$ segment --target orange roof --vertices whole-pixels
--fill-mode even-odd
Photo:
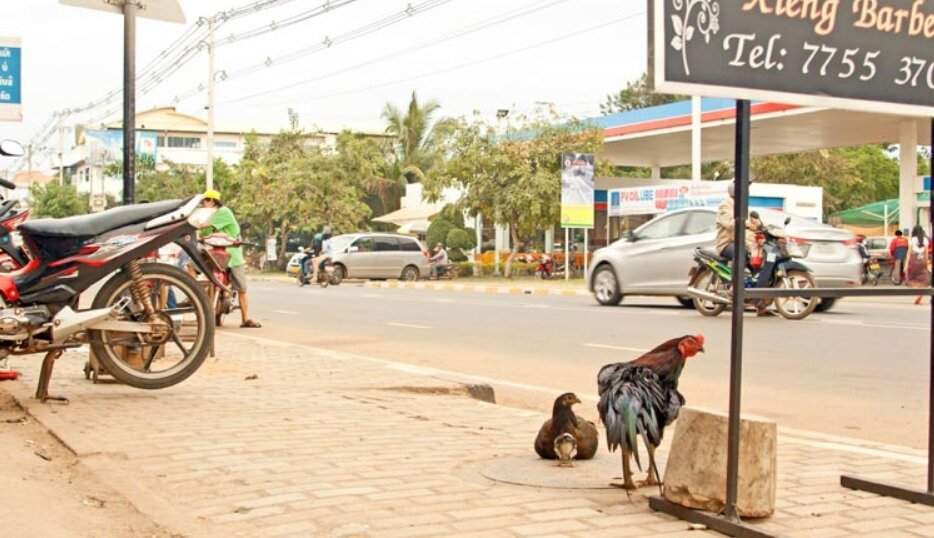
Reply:
[[[30,172],[24,171],[16,174],[12,180],[16,184],[20,186],[29,186],[35,183],[45,184],[52,180],[53,178],[37,171]]]

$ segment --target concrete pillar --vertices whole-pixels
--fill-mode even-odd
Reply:
[[[916,209],[915,184],[918,176],[917,159],[918,133],[917,119],[905,119],[899,125],[900,134],[899,139],[900,151],[899,155],[900,167],[899,202],[899,229],[910,229],[914,226]]]
[[[659,166],[652,166],[651,171],[651,179],[661,179],[661,167]]]
[[[544,243],[545,241],[545,246],[544,253],[552,253],[554,244],[554,229],[545,229],[545,236]]]

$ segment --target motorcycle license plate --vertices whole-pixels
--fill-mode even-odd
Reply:
[[[873,263],[869,265],[870,270],[876,271],[880,269],[880,265],[877,263]]]

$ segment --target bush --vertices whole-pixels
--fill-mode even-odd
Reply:
[[[466,229],[453,228],[449,232],[446,238],[445,243],[452,261],[458,262],[467,260],[467,257],[463,251],[473,249],[476,243],[475,240]]]

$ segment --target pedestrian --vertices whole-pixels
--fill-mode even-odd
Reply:
[[[260,328],[261,324],[251,319],[248,314],[247,277],[242,246],[226,248],[229,255],[228,265],[233,289],[238,292],[238,296],[242,319],[241,328]],[[206,207],[216,208],[209,227],[201,232],[201,235],[208,235],[213,232],[223,233],[235,239],[240,237],[240,226],[231,209],[222,203],[220,193],[215,190],[210,190],[204,193],[202,204]]]
[[[929,240],[922,226],[916,225],[912,231],[912,237],[910,243],[910,250],[907,262],[907,279],[906,286],[914,288],[930,287],[931,283],[931,274],[929,266]],[[916,305],[921,303],[923,296],[919,295],[914,302]]]
[[[903,280],[905,271],[905,262],[910,248],[909,243],[902,230],[895,230],[895,236],[890,243],[889,249],[891,260],[891,270],[890,275],[893,281],[897,284]]]

